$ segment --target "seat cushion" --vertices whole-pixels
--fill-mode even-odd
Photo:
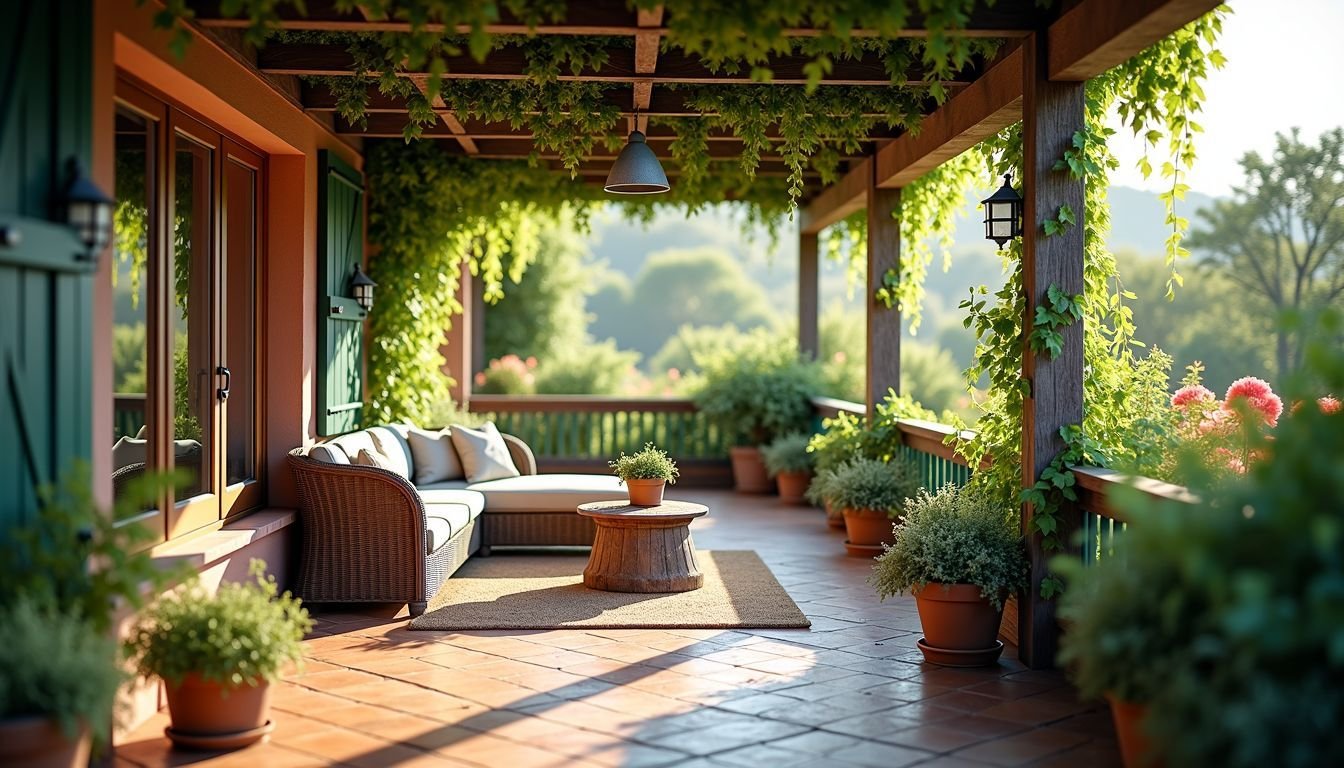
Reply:
[[[480,492],[484,496],[486,513],[497,512],[574,512],[580,504],[597,501],[624,499],[628,497],[625,487],[619,484],[618,478],[610,475],[566,474],[541,474],[520,476],[469,484],[468,489]]]
[[[446,504],[462,505],[470,509],[473,519],[481,513],[484,509],[486,501],[484,495],[476,491],[464,489],[422,489],[417,489],[421,498],[427,509],[433,505]]]
[[[427,554],[432,554],[458,534],[478,515],[465,505],[453,503],[438,503],[436,504],[426,504],[426,538]]]

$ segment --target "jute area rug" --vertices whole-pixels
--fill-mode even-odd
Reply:
[[[497,629],[624,628],[807,628],[811,624],[756,553],[749,551],[700,551],[696,555],[704,580],[703,588],[686,593],[644,594],[610,592],[588,589],[581,582],[588,555],[560,554],[497,555],[471,559],[449,579],[429,603],[428,610],[409,624],[412,630],[474,630]]]

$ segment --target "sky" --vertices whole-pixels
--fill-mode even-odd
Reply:
[[[1315,142],[1323,131],[1344,125],[1344,4],[1344,0],[1227,0],[1232,13],[1225,21],[1218,47],[1228,60],[1224,69],[1212,71],[1205,85],[1206,100],[1203,115],[1195,120],[1206,130],[1196,141],[1197,163],[1188,180],[1192,190],[1225,197],[1243,178],[1237,161],[1250,149],[1268,155],[1274,147],[1274,134],[1300,126],[1304,142]],[[1142,151],[1142,143],[1130,140],[1127,131],[1114,136],[1112,147],[1121,161],[1121,168],[1112,175],[1112,184],[1156,191],[1164,186],[1157,174],[1145,181],[1135,168]]]

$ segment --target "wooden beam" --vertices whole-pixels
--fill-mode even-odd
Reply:
[[[663,23],[664,9],[661,4],[651,9],[638,9],[637,14],[637,24],[642,31],[635,36],[634,69],[637,74],[652,75],[657,71],[657,64],[660,42],[660,29]],[[633,91],[634,129],[643,132],[647,132],[648,122],[647,112],[652,98],[652,79],[640,79],[633,82]]]
[[[441,110],[438,114],[442,122],[449,132],[458,142],[467,155],[477,155],[479,151],[474,139],[464,136],[465,129],[453,113],[444,109],[445,105],[440,95],[435,97],[431,102],[431,106]],[[416,76],[410,78],[422,94],[428,94],[428,76]]]
[[[1072,136],[1085,125],[1085,82],[1049,82],[1047,56],[1041,45],[1045,40],[1032,36],[1023,43],[1023,185],[1025,199],[1023,220],[1022,273],[1026,298],[1023,321],[1023,378],[1029,388],[1022,407],[1022,487],[1031,487],[1065,446],[1060,431],[1062,427],[1082,424],[1084,367],[1083,324],[1077,321],[1063,328],[1063,352],[1053,359],[1033,352],[1028,341],[1037,305],[1047,302],[1047,291],[1054,285],[1070,296],[1084,292],[1084,227],[1074,226],[1046,238],[1042,222],[1056,218],[1061,206],[1069,205],[1079,223],[1085,220],[1083,181],[1053,170],[1054,163],[1072,146]],[[1019,657],[1031,668],[1053,667],[1059,638],[1054,601],[1041,598],[1041,583],[1049,575],[1048,559],[1056,553],[1044,551],[1041,534],[1031,532],[1034,508],[1025,504],[1022,511],[1022,528],[1027,540],[1031,563],[1030,583],[1019,605]],[[1076,509],[1062,510],[1055,535],[1068,549],[1080,521]]]
[[[1023,65],[1022,50],[1018,47],[1002,56],[977,80],[923,120],[918,134],[911,133],[881,148],[876,155],[876,178],[880,187],[902,187],[934,168],[1019,120],[1021,115],[1021,74]]]
[[[638,70],[635,49],[611,48],[605,63],[596,70],[576,75],[565,71],[556,78],[561,81],[628,83],[647,81],[654,83],[715,85],[756,84],[747,70],[734,73],[710,70],[698,57],[675,48],[658,56],[656,73],[643,73]],[[326,44],[273,42],[258,52],[258,67],[267,74],[302,76],[353,76],[354,59],[343,46]],[[526,80],[527,57],[522,49],[511,46],[491,51],[484,62],[478,62],[468,54],[446,57],[447,79]],[[828,85],[888,87],[894,83],[880,56],[869,54],[859,59],[837,61],[820,83]],[[808,79],[805,67],[812,60],[806,55],[787,54],[773,56],[768,63],[774,75],[769,86],[807,85]],[[925,84],[922,70],[917,66],[894,84],[917,86]],[[973,66],[954,78],[941,82],[950,89],[963,86],[976,76]],[[427,75],[428,71],[406,71],[405,76]]]
[[[820,355],[819,334],[819,250],[818,235],[814,233],[801,232],[799,238],[798,316],[798,342],[800,354],[815,361]]]
[[[1081,0],[1049,27],[1047,46],[1049,79],[1061,81],[1083,81],[1096,76],[1124,62],[1171,33],[1217,7],[1220,0]]]
[[[448,127],[447,118],[453,116],[450,111],[441,125],[426,125],[422,131],[425,137],[463,137],[478,140],[530,140],[535,137],[525,125],[515,130],[509,123],[472,120],[461,121],[462,133]],[[400,136],[409,119],[405,112],[382,111],[366,113],[364,127],[353,126],[338,117],[335,129],[339,134],[374,138],[392,138]],[[673,127],[652,122],[645,132],[650,140],[671,140],[677,137]],[[740,143],[741,139],[728,130],[720,128],[709,132],[706,138],[709,143]],[[875,147],[877,141],[890,139],[895,132],[883,128],[874,131],[869,140]],[[784,142],[784,137],[778,126],[768,128],[764,138],[773,143]]]
[[[882,401],[889,389],[900,392],[901,314],[898,307],[888,308],[875,297],[877,290],[882,287],[886,271],[900,268],[899,222],[895,216],[900,206],[901,189],[878,188],[871,180],[866,197],[867,218],[866,343],[866,402],[870,419],[875,415],[875,406]]]
[[[874,172],[872,158],[866,158],[857,164],[836,183],[826,188],[813,202],[803,209],[800,215],[801,231],[805,233],[817,233],[829,226],[864,208]]]

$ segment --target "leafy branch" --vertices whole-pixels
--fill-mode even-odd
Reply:
[[[1068,295],[1056,285],[1052,283],[1047,290],[1047,301],[1037,305],[1029,338],[1029,345],[1032,350],[1038,352],[1045,352],[1050,359],[1056,359],[1063,352],[1063,336],[1061,329],[1069,326],[1083,317],[1083,295]]]

